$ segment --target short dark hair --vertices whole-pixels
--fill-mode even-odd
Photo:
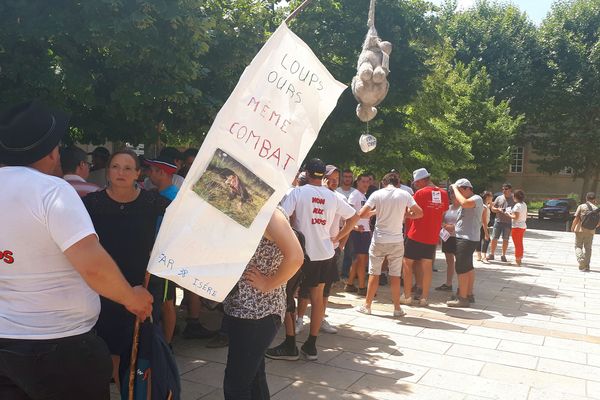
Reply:
[[[596,194],[593,192],[588,192],[586,195],[586,201],[588,201],[595,200],[596,198]]]
[[[70,147],[64,148],[60,151],[61,166],[64,174],[70,173],[70,174],[74,173],[81,162],[87,162],[87,153],[83,150],[75,146],[68,146]]]
[[[493,193],[489,191],[483,191],[480,196],[481,196],[481,198],[485,201],[486,198],[489,197],[493,197]]]
[[[502,185],[502,189],[508,188],[506,189],[512,189],[512,185],[509,183],[505,183]]]
[[[525,197],[525,194],[523,190],[519,189],[514,191],[513,195],[516,200],[520,202],[524,201]]]
[[[167,156],[175,160],[184,160],[184,155],[179,150],[174,147],[165,147],[160,151],[159,156],[159,157],[163,156]]]
[[[352,170],[351,170],[347,168],[348,169],[345,169],[342,171],[342,175],[344,173],[349,173],[353,175],[354,175]]]
[[[362,173],[360,174],[356,177],[356,180],[357,182],[361,179],[366,177],[367,178],[371,176],[367,173]]]
[[[384,176],[382,180],[382,184],[386,186],[390,184],[397,187],[400,185],[400,177],[398,173],[396,172],[389,172]]]
[[[196,157],[198,153],[199,150],[195,148],[188,148],[183,152],[183,156],[186,158],[191,157]]]

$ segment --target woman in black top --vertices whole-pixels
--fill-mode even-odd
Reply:
[[[169,203],[167,199],[155,192],[142,190],[135,184],[140,172],[140,163],[136,154],[129,150],[117,151],[111,156],[107,168],[107,177],[109,184],[105,190],[88,194],[83,200],[92,220],[101,244],[117,263],[128,282],[133,286],[143,285],[150,255],[155,239],[158,218],[163,215]],[[122,306],[101,296],[101,311],[96,327],[97,332],[107,343],[113,359],[113,376],[119,388],[119,365],[121,357],[127,357],[131,347],[135,317]],[[155,299],[155,305],[161,303]],[[128,357],[123,363],[128,363]]]

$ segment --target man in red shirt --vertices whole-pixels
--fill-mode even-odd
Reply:
[[[429,173],[424,167],[413,171],[413,184],[417,190],[413,197],[415,201],[423,211],[423,218],[412,220],[405,245],[404,261],[404,280],[405,292],[401,300],[402,304],[412,304],[413,299],[412,290],[412,276],[414,266],[421,269],[422,280],[421,284],[423,292],[418,305],[428,306],[428,298],[432,277],[432,268],[444,213],[449,207],[449,199],[446,191],[436,186],[431,182]]]

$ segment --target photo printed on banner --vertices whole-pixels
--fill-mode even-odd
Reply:
[[[217,148],[206,170],[193,186],[193,191],[210,204],[246,228],[250,227],[260,210],[274,192],[274,189],[267,184],[237,160],[222,150]]]

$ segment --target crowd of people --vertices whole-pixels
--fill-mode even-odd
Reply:
[[[170,345],[177,330],[176,285],[146,272],[150,254],[166,208],[174,200],[199,150],[166,147],[154,159],[145,159],[128,149],[112,152],[102,146],[89,153],[75,146],[60,148],[59,143],[68,131],[68,115],[35,101],[19,105],[0,115],[0,178],[4,186],[0,194],[0,220],[11,229],[0,230],[0,261],[10,268],[0,268],[0,398],[15,399],[62,398],[107,399],[110,379],[123,389],[132,353],[134,324],[141,320],[138,371],[151,371],[153,325],[158,323],[165,342]],[[450,292],[447,307],[468,307],[475,302],[475,261],[485,263],[495,259],[498,242],[502,237],[500,261],[508,263],[507,250],[512,236],[516,266],[522,266],[527,215],[524,192],[505,183],[499,196],[486,191],[477,195],[470,180],[462,178],[444,188],[435,184],[426,168],[415,169],[409,182],[402,183],[400,174],[393,169],[377,181],[371,173],[354,174],[350,169],[340,169],[317,158],[307,161],[275,211],[254,254],[239,281],[222,304],[223,322],[218,333],[203,326],[200,319],[203,308],[200,297],[187,291],[182,302],[188,315],[181,335],[188,339],[212,337],[218,346],[229,346],[223,387],[226,399],[269,399],[264,357],[279,360],[318,359],[317,341],[320,333],[335,334],[338,329],[324,318],[334,284],[343,278],[343,290],[365,299],[355,312],[369,315],[380,284],[389,284],[393,306],[392,317],[404,317],[403,304],[428,307],[436,252],[440,246],[447,263],[446,282],[434,290]],[[582,271],[589,270],[593,235],[600,222],[594,193],[587,193],[586,202],[577,209],[572,227],[576,235],[576,255]],[[281,323],[285,330],[284,342],[269,348]],[[306,340],[298,350],[295,337],[304,329],[310,330]],[[305,326],[305,315],[310,304],[310,323]]]

